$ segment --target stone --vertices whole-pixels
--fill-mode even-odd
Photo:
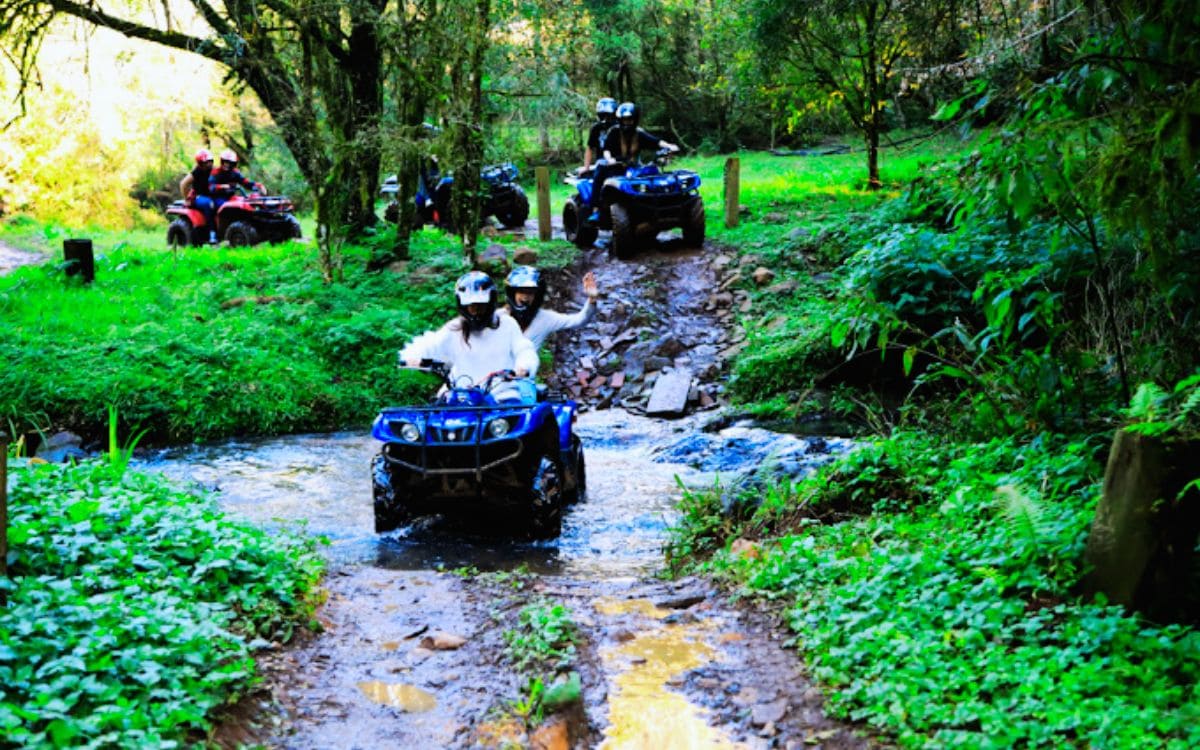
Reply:
[[[531,248],[525,246],[521,246],[514,249],[513,258],[513,263],[521,265],[531,265],[536,266],[538,262],[538,252]]]
[[[533,750],[570,750],[569,729],[566,720],[560,717],[555,717],[545,722],[536,729],[530,737],[530,744]]]
[[[759,287],[767,286],[776,276],[775,272],[763,266],[759,266],[751,274],[752,278]]]
[[[670,415],[678,416],[683,414],[686,408],[688,393],[690,389],[692,378],[692,372],[686,369],[669,371],[657,379],[646,408],[647,414],[651,416],[661,415],[665,416]]]
[[[425,649],[434,650],[455,650],[459,648],[467,642],[467,638],[459,635],[441,632],[439,631],[423,638],[420,642],[420,647]]]
[[[492,243],[478,256],[477,262],[479,267],[494,277],[507,274],[508,268],[508,258],[506,249],[503,245]]]
[[[756,727],[764,727],[770,725],[776,725],[783,719],[788,707],[787,699],[779,699],[768,703],[760,703],[755,705],[751,711],[751,724]]]
[[[789,218],[785,213],[774,211],[776,212],[768,212],[762,216],[762,222],[768,224],[781,224],[789,222]]]

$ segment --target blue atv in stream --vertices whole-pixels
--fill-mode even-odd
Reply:
[[[422,515],[492,511],[500,518],[521,522],[533,538],[553,538],[560,533],[564,506],[583,497],[586,489],[585,463],[582,443],[573,430],[578,405],[573,401],[545,399],[540,389],[535,403],[510,400],[520,386],[532,386],[532,382],[516,380],[511,370],[492,373],[480,384],[451,383],[447,363],[424,359],[416,370],[437,375],[446,385],[429,405],[385,407],[373,423],[372,436],[384,444],[371,464],[376,533],[388,532]]]
[[[593,181],[591,172],[575,175],[568,175],[564,181],[576,190],[564,205],[562,219],[566,238],[581,249],[594,245],[600,229],[612,229],[612,252],[619,258],[631,257],[640,243],[649,241],[661,231],[680,227],[685,245],[702,247],[706,229],[703,202],[699,194],[700,178],[696,172],[688,170],[663,171],[672,152],[667,149],[659,149],[652,163],[627,165],[623,174],[607,178],[603,183],[597,204],[592,202]],[[598,221],[590,221],[589,216],[592,206],[600,209]]]

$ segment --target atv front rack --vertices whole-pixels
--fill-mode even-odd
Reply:
[[[425,475],[460,475],[473,474],[480,482],[485,472],[517,459],[524,451],[523,437],[532,436],[527,432],[515,432],[527,421],[526,417],[536,404],[505,404],[498,406],[455,406],[449,409],[444,406],[390,408],[382,410],[375,429],[375,438],[385,441],[382,452],[385,461]],[[496,435],[490,428],[498,420],[503,420],[507,426],[502,434]]]

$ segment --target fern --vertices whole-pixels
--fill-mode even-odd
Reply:
[[[994,494],[1007,521],[1010,530],[1014,535],[1028,540],[1032,552],[1036,553],[1041,544],[1044,512],[1044,507],[1041,502],[1012,485],[1002,485],[996,489]]]

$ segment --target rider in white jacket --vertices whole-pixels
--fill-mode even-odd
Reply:
[[[545,283],[537,269],[526,265],[517,265],[507,276],[505,293],[509,304],[500,313],[511,316],[519,323],[524,335],[539,349],[549,335],[557,331],[581,326],[589,322],[595,313],[594,301],[598,295],[598,286],[593,272],[588,272],[583,279],[583,289],[587,297],[584,307],[575,314],[566,314],[542,308],[545,295]]]
[[[418,366],[421,359],[435,359],[451,364],[450,381],[458,385],[461,378],[469,378],[471,384],[479,384],[490,374],[499,370],[512,369],[519,378],[526,378],[535,373],[539,362],[535,346],[521,331],[514,319],[497,313],[497,289],[491,278],[483,272],[473,271],[462,276],[456,284],[456,300],[460,315],[437,330],[419,335],[400,351],[400,358],[413,367]]]

